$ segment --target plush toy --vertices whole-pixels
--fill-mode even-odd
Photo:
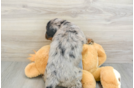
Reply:
[[[101,65],[105,62],[106,58],[106,55],[104,50],[101,45],[94,43],[92,45],[86,44],[83,45],[82,58],[83,70],[82,81],[83,88],[94,88],[96,87],[96,83],[95,80],[97,81],[101,81],[103,88],[120,88],[120,75],[116,70],[109,66],[103,67],[98,67]],[[36,54],[30,54],[31,57],[27,58],[32,62],[26,66],[25,71],[26,76],[30,78],[35,77],[39,76],[37,75],[42,75],[44,74],[48,59],[49,52],[50,46],[51,45],[47,45],[43,47],[36,52],[34,53]]]
[[[95,43],[92,45],[85,44],[83,47],[82,56],[83,69],[91,73],[94,77],[96,81],[101,81],[101,83],[103,87],[104,88],[120,88],[121,83],[120,82],[121,77],[120,76],[119,72],[112,67],[110,66],[100,67],[106,60],[106,55],[104,50],[101,45]]]

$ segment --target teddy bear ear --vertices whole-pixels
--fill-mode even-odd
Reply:
[[[33,62],[35,61],[35,56],[37,55],[33,54],[29,54],[30,57],[31,55],[31,57],[26,58]]]
[[[94,43],[93,39],[87,38],[87,44],[93,44]]]
[[[33,49],[34,53],[36,53],[35,49],[34,51]]]

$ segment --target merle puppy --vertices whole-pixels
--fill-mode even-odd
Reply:
[[[82,56],[81,51],[82,53],[82,47],[85,42],[86,44],[86,38],[83,32],[76,26],[70,22],[68,22],[68,21],[56,18],[57,19],[50,20],[47,24],[46,31],[46,35],[45,35],[47,39],[52,40],[52,42],[50,46],[50,49],[48,62],[45,73],[44,72],[45,88],[56,88],[57,85],[70,88],[82,88],[81,80],[82,78],[82,71],[79,67],[78,69],[78,65],[80,61],[81,59],[82,61]]]

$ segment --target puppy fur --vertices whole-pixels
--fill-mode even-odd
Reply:
[[[52,42],[50,46],[50,49],[48,62],[45,73],[44,72],[45,88],[56,88],[57,85],[69,88],[82,88],[81,80],[82,78],[82,69],[78,68],[78,63],[79,65],[80,60],[82,60],[82,53],[81,55],[83,44],[87,43],[86,42],[86,38],[84,34],[78,27],[71,23],[65,20],[57,19],[57,18],[48,22],[46,29],[46,38],[50,40],[52,40]]]

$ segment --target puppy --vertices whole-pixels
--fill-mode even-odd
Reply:
[[[50,46],[50,49],[48,63],[46,67],[46,70],[44,74],[45,86],[45,88],[56,88],[57,85],[70,88],[82,88],[81,80],[82,78],[82,71],[79,67],[78,69],[78,65],[80,61],[81,59],[82,61],[82,56],[81,51],[82,53],[82,47],[85,42],[86,44],[86,38],[83,32],[76,26],[70,22],[66,21],[67,20],[57,19],[58,18],[51,20],[47,23],[46,30],[46,35],[45,35],[47,39],[52,40],[52,42]]]

